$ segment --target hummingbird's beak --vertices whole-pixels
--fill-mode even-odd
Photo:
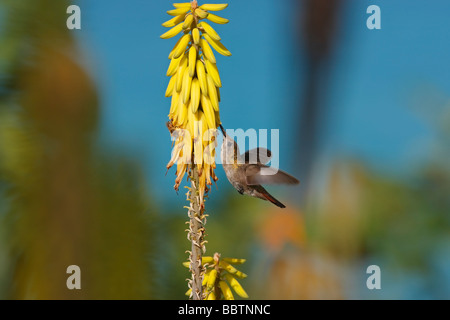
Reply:
[[[222,125],[220,123],[220,128],[225,138],[227,136],[226,132]]]

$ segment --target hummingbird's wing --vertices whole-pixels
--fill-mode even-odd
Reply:
[[[255,148],[245,152],[242,156],[245,161],[245,163],[255,164],[259,163],[263,164],[267,164],[270,161],[272,154],[270,150],[265,148]]]
[[[285,172],[280,170],[273,174],[266,174],[272,170],[269,166],[255,164],[251,164],[246,167],[245,171],[246,175],[246,180],[248,185],[252,185],[279,184],[298,184],[299,180]],[[267,171],[261,171],[262,168],[267,168]]]

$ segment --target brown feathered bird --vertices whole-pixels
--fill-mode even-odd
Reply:
[[[239,193],[269,201],[281,208],[285,208],[285,205],[272,196],[262,185],[265,184],[287,184],[292,185],[300,183],[296,178],[281,170],[274,170],[266,165],[270,160],[271,156],[271,151],[264,148],[258,148],[252,149],[240,155],[238,146],[235,140],[226,134],[225,130],[221,124],[220,128],[224,136],[221,153],[222,166],[228,179],[233,186]]]

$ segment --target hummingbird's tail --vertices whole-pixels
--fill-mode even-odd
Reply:
[[[262,194],[264,197],[266,199],[275,205],[281,208],[286,208],[286,206],[272,196],[267,192],[263,192]]]

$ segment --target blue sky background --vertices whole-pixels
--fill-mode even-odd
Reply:
[[[435,131],[413,108],[418,88],[427,87],[434,88],[446,97],[450,95],[450,64],[447,59],[450,49],[449,1],[375,0],[371,1],[349,0],[344,5],[338,45],[335,51],[329,85],[330,90],[325,102],[328,107],[325,142],[321,155],[324,163],[348,155],[363,160],[375,168],[403,174],[426,159],[435,138]],[[166,30],[160,24],[171,18],[164,12],[171,9],[171,1],[138,0],[126,1],[77,1],[82,11],[82,30],[76,32],[85,56],[85,63],[98,83],[102,103],[101,144],[109,148],[119,149],[133,155],[142,163],[151,183],[159,186],[155,191],[157,195],[169,200],[182,198],[169,191],[174,182],[173,170],[165,177],[165,166],[170,157],[171,147],[170,137],[165,127],[170,100],[163,95],[169,79],[165,75],[169,61],[167,57],[177,39],[163,40],[158,37]],[[299,1],[246,0],[242,1],[229,0],[230,6],[220,14],[232,21],[226,25],[217,25],[216,29],[234,56],[228,58],[217,55],[223,84],[221,108],[221,120],[227,128],[280,128],[280,166],[289,171],[293,165],[290,147],[294,141],[297,122],[292,117],[303,94],[297,90],[303,80],[300,70],[303,53],[296,45],[298,18],[293,15]],[[367,8],[371,3],[381,7],[382,29],[370,31],[366,28]],[[421,106],[430,112],[436,112],[435,106]],[[219,167],[217,172],[222,182],[225,176]]]

